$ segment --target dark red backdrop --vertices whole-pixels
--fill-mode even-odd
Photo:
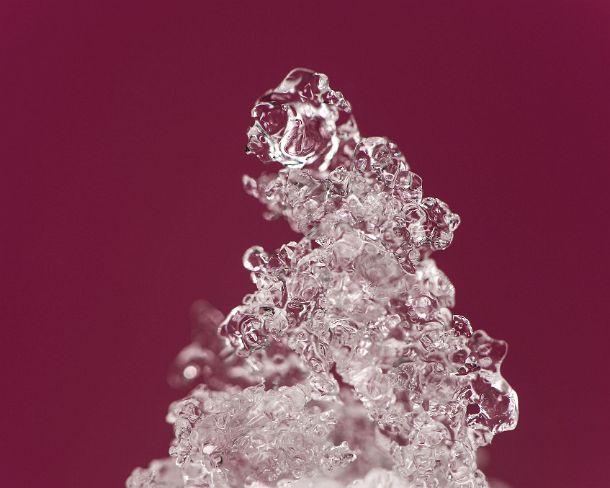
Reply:
[[[272,248],[292,237],[284,222],[263,223],[260,206],[241,192],[240,174],[260,171],[260,165],[243,154],[251,102],[295,65],[324,71],[352,103],[363,133],[394,138],[423,179],[426,193],[444,198],[464,219],[453,246],[437,258],[458,289],[457,311],[511,345],[504,373],[521,396],[520,428],[495,439],[487,472],[511,482],[514,487],[608,487],[608,338],[608,181],[610,102],[610,7],[605,1],[401,2],[400,7],[375,1],[366,6],[328,2],[250,2],[237,6],[200,2],[3,1],[0,9],[1,239],[2,310],[0,484],[4,487],[119,487],[132,468],[166,454],[170,433],[163,420],[167,404],[179,394],[166,387],[165,372],[174,354],[188,341],[188,308],[194,298],[205,297],[226,311],[250,289],[247,273],[240,266],[242,251],[256,242]]]

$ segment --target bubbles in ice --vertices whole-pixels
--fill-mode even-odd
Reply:
[[[280,162],[279,172],[243,178],[244,190],[266,206],[265,218],[283,217],[303,238],[270,251],[254,245],[242,257],[255,289],[225,316],[205,301],[195,304],[193,341],[178,356],[169,378],[176,387],[195,387],[187,397],[171,405],[167,419],[176,434],[170,450],[172,461],[153,462],[148,469],[137,468],[127,482],[129,488],[177,487],[262,488],[348,487],[352,488],[403,487],[438,488],[487,487],[487,482],[475,462],[476,449],[489,443],[497,433],[516,427],[518,397],[499,372],[508,345],[474,328],[466,317],[453,313],[455,290],[447,276],[437,267],[432,255],[450,246],[461,219],[441,199],[424,195],[422,179],[414,172],[395,143],[384,137],[361,138],[347,101],[341,93],[330,88],[326,75],[298,68],[256,102],[252,114],[254,121],[248,133],[248,150],[264,162]]]

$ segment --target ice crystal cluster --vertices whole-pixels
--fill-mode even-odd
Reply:
[[[242,261],[257,289],[225,316],[205,302],[196,303],[197,324],[193,341],[177,358],[172,378],[175,383],[195,387],[186,398],[171,404],[167,418],[176,433],[166,460],[154,461],[147,469],[137,468],[127,481],[127,488],[269,488],[412,488],[481,488],[489,485],[475,462],[476,449],[489,444],[496,433],[514,428],[517,421],[517,396],[499,372],[508,347],[479,330],[474,332],[467,317],[453,314],[454,287],[430,256],[450,245],[461,218],[437,197],[423,197],[422,180],[411,168],[396,145],[384,137],[361,137],[348,102],[341,93],[330,88],[326,75],[298,68],[257,101],[252,111],[253,124],[248,133],[247,151],[266,163],[280,163],[279,171],[243,179],[245,191],[266,205],[266,219],[283,217],[303,238],[272,251],[256,246],[247,250]]]

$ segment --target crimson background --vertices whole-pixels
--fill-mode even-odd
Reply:
[[[240,262],[243,251],[252,244],[275,247],[293,237],[284,222],[263,223],[260,206],[240,190],[240,175],[262,169],[243,152],[252,101],[297,65],[326,72],[353,104],[363,135],[387,135],[397,142],[423,180],[426,193],[446,200],[464,219],[453,246],[436,258],[458,289],[456,312],[468,315],[476,326],[509,341],[511,349],[503,371],[520,395],[521,417],[518,429],[495,439],[487,472],[520,487],[608,487],[608,330],[607,326],[608,234],[607,212],[610,103],[610,5],[603,1],[328,2],[122,2],[4,0],[0,8],[1,240],[2,309],[0,483],[3,487],[120,487],[132,468],[166,454],[171,430],[162,422],[168,403],[179,396],[164,383],[167,366],[189,337],[188,310],[192,300],[203,296],[227,312],[251,287]]]

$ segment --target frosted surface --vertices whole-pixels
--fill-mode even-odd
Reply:
[[[448,248],[461,219],[440,199],[423,195],[422,179],[412,170],[397,145],[383,137],[361,137],[345,96],[330,88],[326,75],[296,68],[276,87],[259,98],[252,110],[253,124],[248,133],[248,151],[273,170],[255,179],[244,175],[244,190],[266,206],[265,219],[283,218],[304,238],[269,251],[255,245],[244,253],[243,264],[257,288],[225,316],[205,301],[196,302],[194,341],[178,355],[170,379],[174,385],[194,387],[187,397],[170,405],[167,419],[176,433],[166,460],[153,461],[148,468],[136,468],[127,481],[127,488],[272,488],[442,488],[482,488],[489,485],[474,461],[477,448],[489,444],[496,433],[515,428],[518,414],[517,396],[499,372],[508,345],[474,329],[466,317],[453,314],[454,286],[431,258],[434,252]]]

